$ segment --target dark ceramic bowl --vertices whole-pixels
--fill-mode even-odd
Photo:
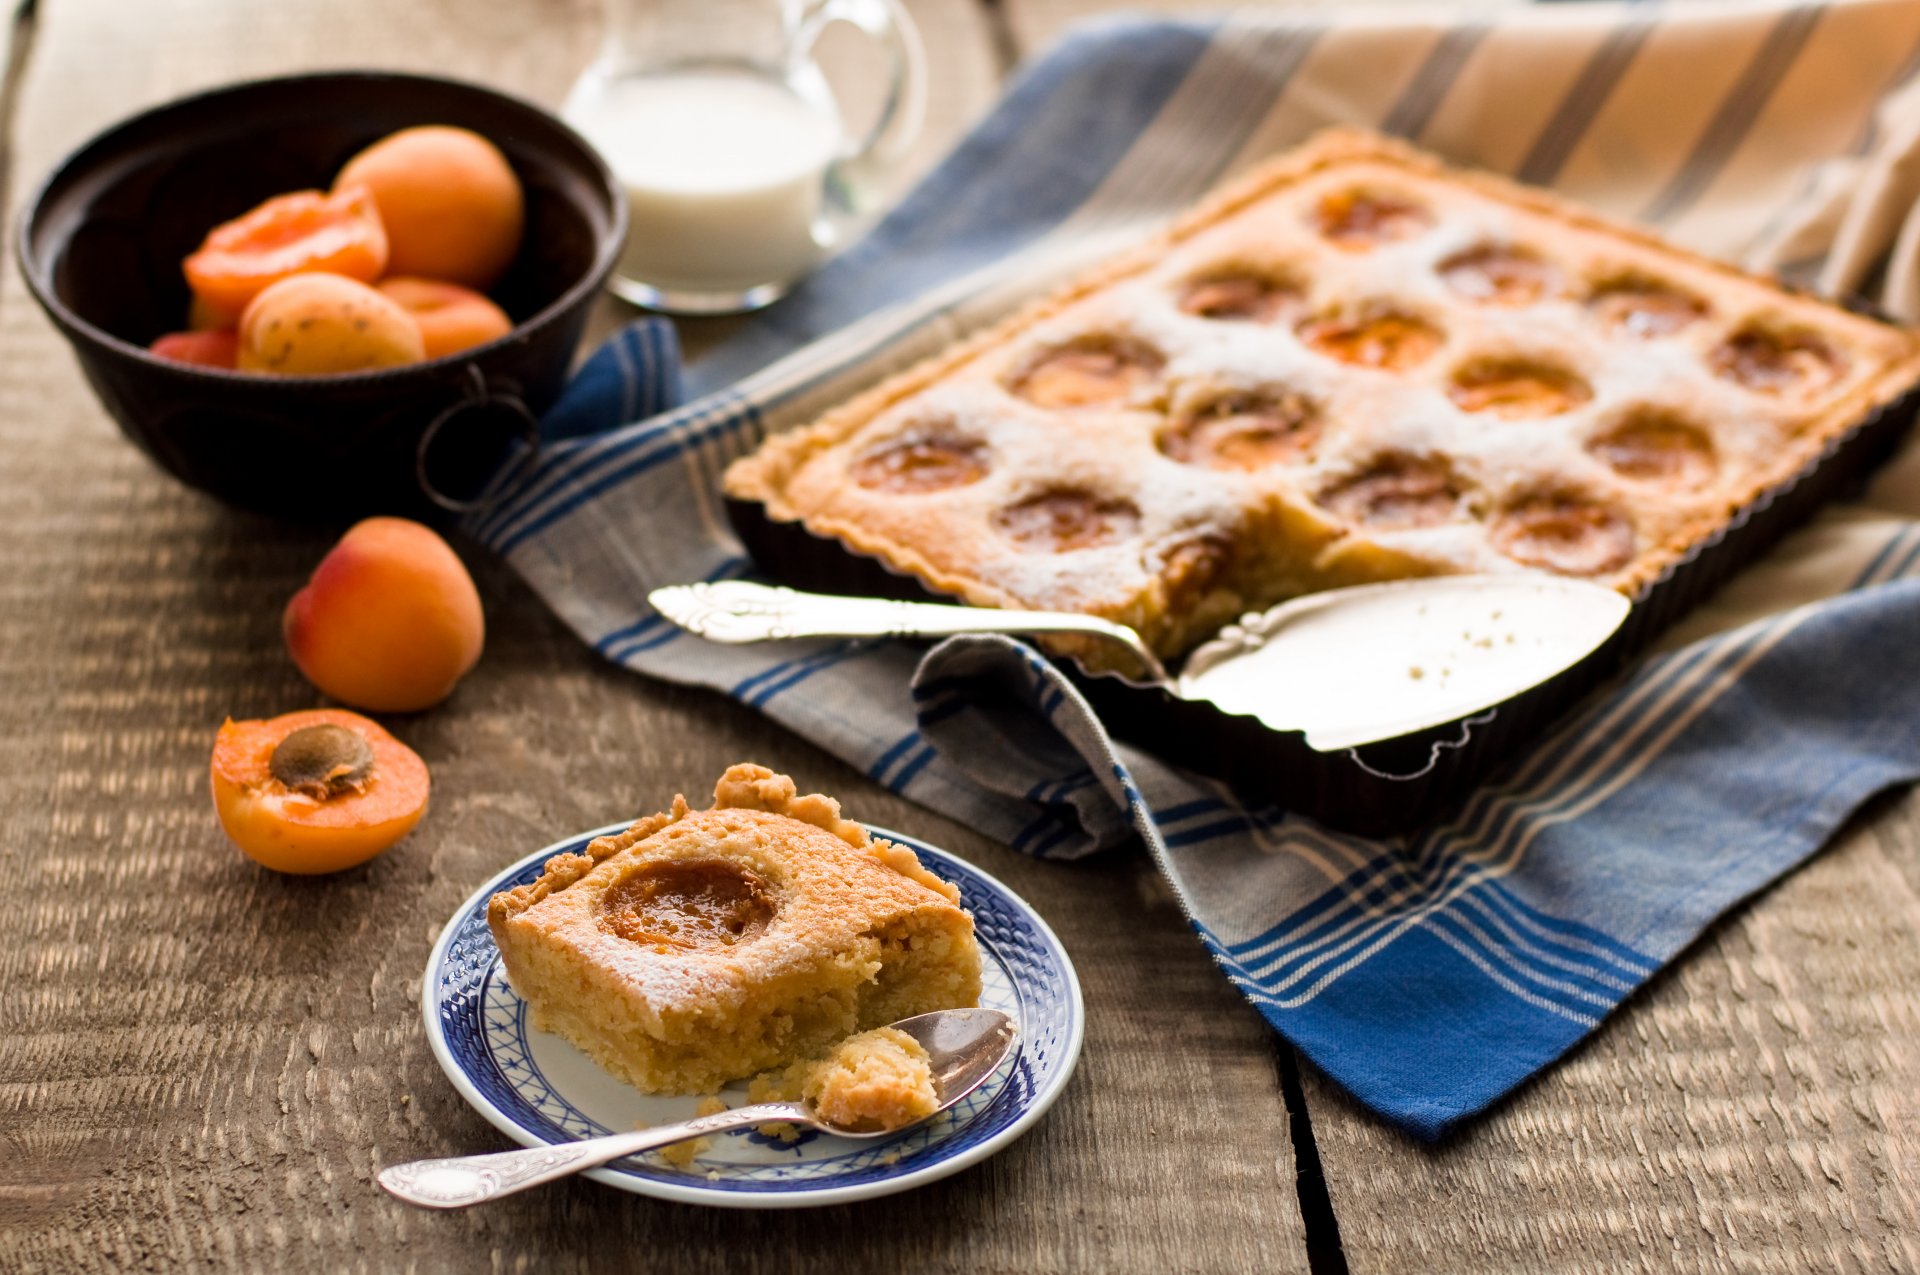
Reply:
[[[24,275],[37,300],[72,345],[86,378],[125,434],[175,477],[237,505],[279,515],[316,518],[461,507],[478,499],[489,477],[563,385],[588,312],[622,246],[627,222],[626,200],[600,157],[577,135],[545,111],[484,88],[439,78],[346,71],[248,82],[176,101],[130,119],[88,142],[57,168],[33,198],[19,226],[18,249]],[[525,188],[528,214],[521,252],[491,294],[517,324],[509,336],[462,353],[402,368],[326,377],[269,377],[198,368],[156,358],[144,348],[158,335],[184,327],[189,296],[179,265],[212,227],[279,193],[329,186],[339,167],[363,146],[400,128],[427,123],[457,125],[487,136],[505,153]]]

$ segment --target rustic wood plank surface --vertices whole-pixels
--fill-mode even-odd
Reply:
[[[1573,1270],[1920,1270],[1920,957],[1920,801],[1910,795],[1873,804],[1822,857],[1711,931],[1569,1059],[1449,1144],[1431,1151],[1387,1129],[1309,1067],[1302,1082],[1345,1262],[1356,1272]],[[1094,0],[1004,0],[1014,52],[1025,57],[1056,39],[1068,24],[1104,8]],[[1205,0],[1160,1],[1150,8],[1175,13],[1215,9]]]
[[[1347,1258],[1355,1271],[1600,1269],[1611,1271],[1920,1271],[1920,995],[1920,803],[1911,794],[1877,803],[1832,847],[1794,876],[1707,933],[1687,956],[1624,1007],[1575,1055],[1443,1148],[1428,1150],[1387,1131],[1323,1078],[1309,1074],[1305,1086]]]
[[[0,292],[0,846],[13,898],[0,917],[0,1270],[575,1270],[665,1266],[688,1271],[921,1270],[972,1271],[1292,1269],[1303,1265],[1287,1127],[1269,1035],[1212,969],[1136,855],[1076,869],[1035,864],[907,803],[720,697],[645,682],[598,662],[508,572],[474,561],[491,622],[486,657],[447,706],[390,724],[433,765],[434,811],[407,843],[366,868],[321,881],[274,877],[243,860],[220,838],[206,794],[206,757],[221,717],[271,714],[316,702],[281,650],[277,616],[332,534],[232,513],[163,477],[119,438],[21,285],[10,259]],[[789,769],[803,785],[841,794],[853,812],[947,845],[1003,877],[1048,916],[1081,968],[1091,1019],[1081,1070],[1052,1115],[1012,1149],[950,1180],[895,1200],[794,1214],[738,1214],[667,1205],[575,1181],[464,1214],[423,1214],[384,1197],[371,1175],[396,1159],[499,1147],[504,1141],[459,1099],[429,1056],[417,1011],[418,982],[431,941],[456,904],[496,867],[558,836],[708,790],[721,767],[744,756]],[[212,82],[322,65],[389,64],[465,75],[554,103],[591,49],[595,17],[587,3],[341,0],[276,8],[190,0],[42,0],[10,156],[16,197],[72,143],[134,108]],[[937,75],[925,163],[992,97],[986,30],[966,0],[914,3]]]

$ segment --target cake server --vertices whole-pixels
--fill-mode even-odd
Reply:
[[[1090,635],[1124,645],[1153,682],[1183,698],[1210,701],[1228,712],[1254,716],[1276,730],[1303,732],[1311,748],[1333,751],[1396,738],[1482,712],[1545,681],[1589,655],[1617,630],[1632,608],[1626,596],[1596,584],[1554,576],[1518,574],[1429,577],[1313,593],[1245,618],[1193,652],[1176,678],[1132,628],[1084,614],[999,609],[814,594],[738,580],[671,586],[652,591],[648,600],[659,613],[702,638],[732,644],[805,637],[936,637],[970,633]]]
[[[692,1138],[773,1122],[788,1123],[846,1139],[866,1140],[895,1136],[917,1125],[874,1131],[846,1129],[820,1120],[806,1103],[781,1101],[748,1105],[672,1124],[594,1138],[490,1154],[423,1160],[392,1166],[378,1173],[379,1185],[401,1200],[426,1208],[453,1209],[478,1204],[633,1155]],[[949,1109],[984,1084],[1014,1050],[1017,1032],[1012,1016],[994,1009],[964,1008],[937,1011],[900,1020],[888,1025],[913,1037],[927,1051],[939,1104],[925,1120]]]

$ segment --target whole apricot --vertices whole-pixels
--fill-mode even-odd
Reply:
[[[477,590],[459,558],[438,534],[421,524],[392,517],[372,517],[353,526],[321,562],[307,585],[290,600],[282,619],[287,647],[302,673],[323,693],[360,709],[401,712],[423,709],[443,700],[478,659],[484,645],[484,619]]]
[[[193,365],[228,370],[235,369],[237,357],[237,335],[232,329],[212,331],[194,331],[170,333],[157,338],[148,348],[151,353],[161,358]]]
[[[264,288],[291,275],[320,271],[369,282],[381,275],[388,262],[388,240],[370,196],[360,189],[334,192],[303,191],[272,198],[250,212],[211,231],[199,249],[183,261],[183,271],[206,321],[217,327],[231,324],[218,322],[219,316],[239,314]]]
[[[427,808],[430,784],[427,768],[418,755],[375,723],[353,712],[314,709],[269,719],[223,723],[213,749],[210,779],[216,811],[226,835],[247,855],[268,868],[287,873],[314,874],[337,871],[363,863],[402,839],[417,823]]]
[[[477,133],[448,126],[421,126],[398,131],[369,146],[347,162],[334,181],[336,193],[358,186],[370,192],[389,240],[388,271],[395,275],[428,277],[485,290],[503,274],[519,250],[524,222],[524,192],[502,151]]]
[[[419,326],[402,307],[364,283],[331,274],[302,274],[289,277],[263,290],[246,309],[240,322],[237,366],[240,370],[285,375],[324,375],[370,370],[420,362],[427,356]]]
[[[376,289],[403,307],[415,320],[421,331],[427,358],[432,359],[468,349],[508,335],[513,325],[506,313],[484,295],[458,285],[415,277],[394,277],[380,281]]]

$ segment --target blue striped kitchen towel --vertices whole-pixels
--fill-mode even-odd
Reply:
[[[1001,104],[863,240],[708,356],[683,369],[668,323],[636,323],[595,355],[548,421],[549,442],[533,469],[472,524],[596,650],[636,672],[729,693],[856,765],[875,780],[1035,856],[1069,859],[1139,837],[1164,870],[1195,930],[1226,974],[1276,1029],[1377,1113],[1420,1138],[1438,1138],[1560,1056],[1725,910],[1811,854],[1867,795],[1920,773],[1920,460],[1898,461],[1862,504],[1829,514],[1702,609],[1673,648],[1646,660],[1439,825],[1394,841],[1361,840],[1252,803],[1108,736],[1073,686],[1027,645],[999,638],[955,639],[928,652],[882,640],[723,648],[683,634],[645,607],[652,586],[750,572],[717,498],[722,469],[771,431],[803,420],[1153,225],[1235,170],[1330,123],[1366,124],[1659,226],[1678,241],[1781,270],[1831,291],[1873,288],[1897,311],[1914,313],[1914,145],[1920,113],[1906,84],[1920,40],[1920,5],[1907,0],[1788,5],[1737,2],[1707,7],[1583,5],[1505,11],[1496,21],[1382,16],[1112,22],[1081,30],[1019,76]]]

